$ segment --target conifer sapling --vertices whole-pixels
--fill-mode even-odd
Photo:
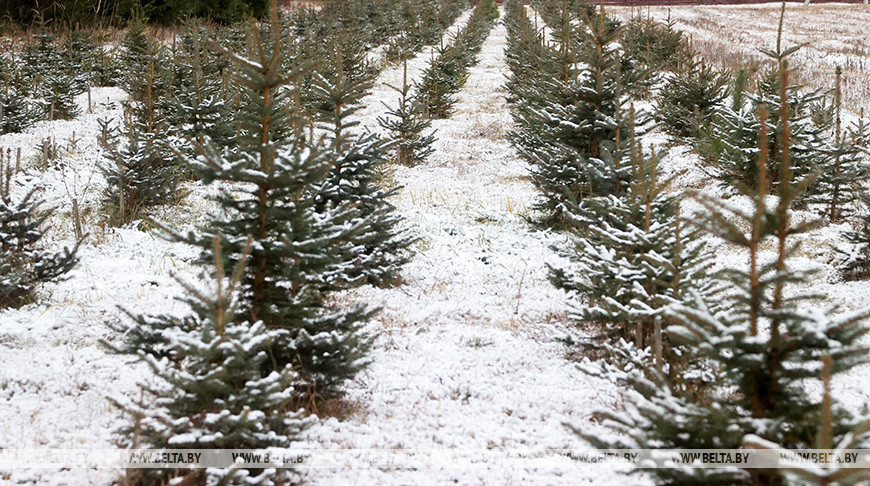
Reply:
[[[393,86],[390,87],[400,94],[398,105],[392,109],[386,104],[388,117],[382,117],[378,119],[380,125],[388,131],[393,139],[396,152],[396,162],[401,165],[408,166],[413,166],[423,162],[434,152],[432,145],[436,139],[433,133],[425,134],[423,133],[431,127],[431,121],[424,116],[422,103],[411,92],[412,87],[407,81],[407,59],[403,64],[403,83],[401,88]]]
[[[271,367],[271,350],[289,331],[268,328],[260,321],[252,323],[237,318],[239,298],[238,289],[250,247],[241,253],[237,266],[229,277],[224,274],[219,239],[215,239],[213,249],[216,272],[208,291],[177,279],[187,294],[179,299],[189,307],[191,313],[183,317],[130,315],[133,321],[115,326],[117,331],[134,331],[148,341],[163,343],[158,350],[139,349],[137,355],[154,373],[154,377],[140,383],[142,398],[138,401],[116,397],[111,401],[129,417],[130,423],[121,429],[122,441],[127,447],[159,449],[263,449],[288,446],[310,422],[298,408],[298,398],[293,392],[299,376],[288,363],[263,374],[261,370]],[[285,469],[248,469],[233,467],[198,469],[143,469],[138,471],[137,484],[156,485],[183,480],[190,484],[258,485],[265,486],[286,484],[292,471]]]

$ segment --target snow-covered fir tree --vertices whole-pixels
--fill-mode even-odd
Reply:
[[[99,167],[106,180],[107,185],[103,192],[103,203],[109,219],[111,225],[123,225],[142,217],[149,208],[170,202],[178,198],[177,192],[179,171],[174,161],[166,156],[166,150],[158,147],[157,135],[148,132],[144,126],[130,117],[125,123],[124,130],[122,134],[106,120],[99,120],[101,131],[99,139],[103,152],[103,160]]]
[[[670,71],[681,74],[687,67],[685,63],[692,63],[692,53],[684,33],[675,27],[675,22],[671,21],[670,14],[665,22],[640,14],[635,13],[626,21],[621,41],[626,56],[634,60],[646,69],[658,71]]]
[[[131,185],[140,184],[152,187],[156,194],[161,191],[157,181],[169,182],[166,191],[173,190],[177,187],[177,181],[169,179],[182,177],[186,165],[179,170],[174,150],[170,116],[175,113],[178,106],[172,94],[178,92],[172,88],[171,59],[165,47],[159,42],[147,35],[144,25],[137,22],[128,31],[124,41],[124,50],[121,56],[125,71],[122,85],[131,97],[124,102],[126,139],[130,140],[129,149],[143,151],[127,163],[130,168],[137,167],[147,172],[129,173]],[[147,174],[148,166],[156,170],[154,174]],[[140,195],[142,202],[152,196]],[[167,201],[155,199],[156,205]],[[113,160],[115,166],[120,167],[117,160]],[[105,166],[111,171],[111,164]]]
[[[174,138],[176,150],[186,151],[193,156],[190,141],[202,145],[207,137],[218,147],[228,146],[234,134],[234,127],[230,121],[232,112],[222,95],[224,90],[224,72],[227,68],[226,61],[207,48],[205,29],[193,22],[177,44],[172,57],[171,78],[169,88],[172,95],[165,102],[166,119],[170,136]]]
[[[666,309],[695,292],[715,294],[714,285],[708,274],[712,256],[706,251],[697,231],[678,218],[678,201],[667,193],[670,180],[662,180],[658,167],[661,156],[654,151],[646,157],[637,145],[631,153],[632,179],[628,192],[621,197],[613,195],[586,198],[578,205],[566,203],[563,215],[571,232],[578,236],[573,249],[561,251],[575,264],[569,268],[551,268],[551,280],[559,287],[573,293],[581,300],[573,306],[573,316],[578,322],[597,325],[598,346],[606,347],[618,339],[633,341],[638,349],[652,348],[657,365],[676,362],[676,357],[663,332]]]
[[[83,83],[64,61],[61,51],[57,45],[55,36],[48,34],[35,35],[35,42],[26,46],[22,56],[23,65],[22,70],[29,90],[28,94],[41,98],[45,106],[45,113],[49,120],[68,119],[74,118],[79,114],[79,109],[74,99],[76,95],[84,91]]]
[[[420,51],[424,46],[438,43],[444,32],[468,6],[466,0],[430,0],[418,1],[400,0],[394,11],[394,25],[392,29],[396,34],[387,40],[384,50],[384,57],[389,62],[398,62]]]
[[[564,71],[534,87],[538,93],[528,101],[520,100],[514,111],[517,127],[511,138],[520,153],[532,166],[532,181],[542,194],[536,208],[544,213],[545,221],[551,224],[560,223],[562,205],[567,202],[577,203],[585,197],[624,193],[630,176],[630,164],[625,162],[626,141],[628,134],[627,94],[640,78],[640,73],[623,63],[617,47],[620,29],[611,24],[602,10],[598,16],[585,16],[584,45],[569,55],[578,62],[564,63]],[[562,52],[556,55],[564,59],[566,54]],[[564,41],[561,46],[572,45]]]
[[[797,177],[803,177],[813,173],[830,158],[834,150],[826,135],[830,127],[826,121],[819,125],[811,116],[811,106],[824,98],[820,91],[804,91],[801,86],[792,84],[782,89],[780,83],[782,78],[776,67],[764,73],[758,83],[758,93],[748,92],[739,95],[734,99],[746,101],[733,109],[724,106],[710,128],[710,136],[701,144],[700,151],[712,164],[708,170],[711,175],[720,180],[725,187],[748,186],[754,188],[759,181],[756,164],[760,151],[757,141],[761,123],[758,110],[763,105],[769,116],[768,122],[772,133],[781,134],[784,121],[788,123],[794,148],[789,155],[792,170]],[[781,165],[783,152],[777,137],[771,136],[767,147],[768,161],[766,183],[771,186],[763,190],[776,194],[779,178],[776,172]],[[787,58],[796,51],[798,46],[782,49],[778,43],[777,49],[773,51],[761,50],[767,57],[787,67]],[[794,202],[799,205],[806,204],[806,198],[810,193],[803,192],[801,199]],[[788,112],[781,111],[781,106],[789,106]],[[780,118],[783,113],[788,117],[785,121]]]
[[[42,109],[37,104],[32,102],[24,95],[13,89],[8,89],[4,90],[0,87],[0,115],[0,134],[11,133],[17,133],[22,131],[44,117]]]
[[[72,249],[66,248],[56,253],[46,248],[43,239],[46,233],[46,222],[51,216],[54,210],[42,208],[42,201],[38,199],[37,189],[33,189],[20,198],[15,198],[7,187],[8,178],[0,176],[0,238],[0,309],[20,306],[31,302],[34,297],[34,291],[40,284],[59,280],[74,267],[79,259],[75,256],[82,241],[78,241]]]
[[[427,117],[434,118],[448,118],[456,101],[455,95],[464,84],[468,76],[468,68],[474,65],[483,43],[495,20],[498,16],[498,12],[492,0],[481,0],[477,4],[467,25],[456,36],[452,43],[446,46],[442,44],[436,51],[431,63],[424,71],[422,77],[416,88],[419,99],[424,106]]]
[[[152,55],[153,47],[147,31],[147,25],[139,18],[130,23],[124,35],[119,56],[119,61],[124,73],[120,86],[125,90],[132,100],[141,101],[145,99],[147,82],[144,74],[152,62]]]
[[[572,63],[575,53],[579,51],[584,37],[582,33],[585,28],[585,20],[595,16],[595,5],[575,0],[543,0],[536,3],[535,9],[551,32],[551,38],[555,43],[562,61],[562,77],[566,73],[565,68]]]
[[[358,86],[364,93],[369,91],[379,70],[373,63],[369,62],[363,35],[347,27],[340,19],[321,25],[330,19],[322,19],[318,25],[321,29],[313,28],[303,43],[297,43],[288,49],[289,56],[285,56],[285,70],[309,63],[314,66],[311,70],[302,74],[301,90],[299,96],[302,102],[317,120],[328,122],[335,110],[328,97],[324,97],[320,85],[325,81],[332,86],[341,83],[350,86]],[[328,118],[321,118],[325,114]]]
[[[853,142],[854,147],[866,154],[870,154],[870,119],[866,118],[863,107],[858,118],[849,128],[847,138]]]
[[[421,13],[433,2],[420,2],[420,6],[416,8],[411,2],[402,1],[394,13],[394,19],[396,34],[387,40],[384,50],[384,58],[389,62],[398,62],[422,48],[427,42],[426,33],[430,31],[421,19]],[[434,39],[433,43],[438,41]]]
[[[514,118],[519,119],[520,111],[541,105],[546,102],[551,93],[545,89],[538,88],[564,72],[559,54],[548,46],[547,42],[534,26],[526,13],[523,2],[519,0],[510,0],[505,3],[506,16],[504,20],[509,40],[505,55],[507,64],[510,70],[506,87],[510,94],[511,111]]]
[[[422,78],[415,88],[425,108],[426,118],[448,118],[452,107],[456,102],[455,95],[464,83],[467,76],[459,59],[455,54],[462,47],[448,46],[442,45],[433,51],[434,57],[423,73]]]
[[[408,260],[407,247],[415,240],[399,227],[401,221],[389,200],[396,193],[396,189],[382,189],[380,175],[386,162],[386,144],[379,136],[369,133],[353,133],[359,122],[350,119],[361,107],[360,100],[368,93],[373,82],[372,78],[348,77],[344,75],[342,57],[343,51],[341,43],[336,50],[338,69],[333,81],[318,74],[315,89],[318,110],[317,117],[329,134],[327,140],[336,156],[335,165],[317,189],[315,211],[326,214],[343,205],[350,204],[357,215],[353,218],[369,222],[358,234],[348,240],[342,259],[351,262],[352,269],[347,272],[348,277],[380,285],[391,283],[397,279],[400,269]],[[347,287],[352,281],[337,282],[339,287]]]
[[[835,414],[831,392],[831,384],[833,361],[829,355],[824,355],[822,359],[821,379],[824,392],[821,406],[820,425],[816,441],[815,448],[841,453],[858,449],[866,449],[870,442],[870,419],[866,418],[853,424],[841,424]],[[870,482],[870,471],[864,468],[844,466],[833,460],[827,464],[796,464],[779,468],[789,485],[812,486],[858,486]],[[749,435],[743,438],[743,447],[778,452],[785,448],[778,444],[753,435]],[[841,432],[835,444],[834,433],[838,428]]]
[[[115,44],[107,41],[108,34],[101,31],[90,33],[73,33],[77,38],[72,38],[65,54],[68,58],[80,60],[85,72],[85,76],[90,86],[117,86],[122,81],[123,73],[118,55],[119,47]]]
[[[21,87],[27,89],[26,95],[38,96],[41,92],[42,77],[47,73],[57,70],[62,63],[61,51],[55,43],[56,37],[50,34],[36,34],[24,47],[21,57],[21,73],[25,84]]]
[[[140,384],[142,392],[137,400],[117,397],[111,401],[127,415],[127,423],[120,431],[123,445],[133,448],[169,449],[263,449],[288,446],[311,421],[299,407],[299,398],[293,390],[299,379],[290,362],[273,368],[271,353],[276,345],[285,339],[289,330],[267,327],[262,321],[252,322],[237,318],[239,299],[237,288],[243,275],[247,250],[243,250],[235,270],[228,276],[223,273],[219,242],[216,238],[214,252],[217,271],[213,278],[203,275],[210,288],[179,281],[187,293],[179,299],[189,307],[189,314],[179,317],[164,315],[151,316],[130,314],[131,321],[113,326],[120,332],[133,332],[145,341],[161,343],[157,349],[138,348],[137,355],[153,372],[153,376]],[[198,469],[143,469],[129,471],[127,479],[139,485],[188,484],[253,485],[264,486],[287,484],[293,477],[292,470],[271,468],[251,469],[233,467]]]
[[[819,175],[808,190],[807,203],[816,204],[816,208],[828,222],[839,223],[844,217],[854,212],[856,203],[865,192],[864,185],[870,177],[870,159],[862,149],[860,140],[867,134],[861,119],[848,130],[844,131],[842,125],[842,94],[841,90],[842,70],[838,65],[836,70],[833,106],[834,141],[831,147],[832,152],[825,158],[821,158],[817,166]]]
[[[730,80],[727,74],[718,71],[702,59],[692,59],[687,67],[677,72],[666,81],[659,93],[656,119],[671,134],[677,137],[698,138],[704,135],[711,120],[716,116],[721,103],[729,97],[728,85]]]
[[[95,81],[92,70],[92,59],[96,57],[96,53],[100,48],[88,33],[81,30],[74,30],[67,35],[63,42],[61,53],[61,62],[60,69],[72,73],[72,79],[73,89],[75,93],[83,93],[91,86],[95,84]]]
[[[403,83],[401,87],[389,86],[400,94],[395,109],[385,104],[388,110],[386,117],[378,117],[379,124],[388,131],[394,142],[396,163],[406,166],[413,166],[423,162],[434,152],[432,145],[435,140],[434,133],[424,134],[431,128],[431,120],[425,117],[423,105],[412,92],[412,87],[407,78],[407,59],[403,64]]]
[[[169,121],[166,116],[170,110],[168,104],[172,102],[173,98],[170,94],[170,72],[167,68],[168,56],[166,49],[154,41],[149,41],[148,48],[145,54],[145,60],[143,65],[137,67],[135,85],[133,81],[129,81],[128,85],[136,90],[134,96],[131,92],[131,98],[126,104],[127,111],[132,115],[134,122],[139,124],[144,131],[162,140],[166,137]]]
[[[75,118],[81,112],[73,97],[77,94],[75,82],[75,78],[68,73],[63,71],[53,71],[43,75],[42,80],[44,90],[43,96],[47,114],[49,120],[69,120]]]
[[[712,449],[739,448],[743,437],[741,429],[732,426],[737,419],[729,406],[718,403],[722,398],[708,390],[725,384],[719,376],[706,370],[701,389],[683,386],[686,380],[679,376],[669,378],[667,373],[650,365],[651,355],[624,341],[611,346],[610,353],[615,359],[592,362],[587,360],[578,365],[582,372],[612,381],[621,391],[621,409],[595,409],[592,415],[595,421],[610,429],[615,434],[590,433],[587,424],[572,421],[566,424],[577,436],[592,446],[603,451],[618,449]],[[658,485],[703,486],[742,486],[750,484],[744,471],[731,469],[685,468],[661,468],[643,471]],[[632,468],[627,474],[640,476],[641,470]]]
[[[841,274],[844,279],[848,281],[865,280],[870,279],[870,214],[870,195],[864,193],[860,199],[860,205],[865,211],[858,224],[858,229],[846,232],[844,236],[850,247],[846,249],[837,248],[838,251],[844,255],[845,260],[840,269]]]
[[[306,384],[306,393],[314,400],[336,394],[338,384],[365,366],[370,337],[361,329],[372,312],[363,308],[332,309],[325,302],[324,289],[339,288],[360,278],[352,275],[355,260],[345,260],[348,244],[370,229],[373,221],[361,217],[358,209],[349,202],[333,205],[319,206],[320,193],[343,155],[336,152],[329,141],[311,141],[296,127],[309,123],[300,111],[294,111],[295,85],[303,70],[281,71],[280,30],[273,25],[272,37],[254,27],[251,59],[225,51],[235,64],[234,81],[242,91],[239,131],[233,142],[238,148],[230,152],[218,150],[208,142],[197,150],[204,155],[188,162],[200,172],[205,182],[219,181],[227,183],[216,198],[222,209],[198,233],[176,234],[174,238],[205,248],[204,260],[209,260],[211,240],[219,234],[227,262],[237,263],[249,236],[253,238],[249,263],[241,279],[238,319],[253,322],[262,321],[267,328],[287,330],[270,347],[268,369],[293,364]]]
[[[839,252],[844,254],[846,259],[840,270],[845,280],[865,280],[870,278],[870,195],[865,190],[858,193],[857,206],[862,209],[858,229],[846,232],[845,239],[852,246],[845,250],[837,248]],[[857,157],[862,167],[866,167],[870,157],[870,124],[865,118],[862,110],[860,118],[847,130],[846,137],[850,162],[852,157]],[[853,181],[843,181],[851,184]]]

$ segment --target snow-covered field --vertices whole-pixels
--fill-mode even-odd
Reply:
[[[548,283],[546,264],[560,261],[549,246],[564,241],[565,235],[533,230],[523,219],[537,196],[526,167],[505,138],[512,124],[504,96],[506,31],[500,22],[490,33],[449,120],[436,121],[436,153],[419,168],[394,167],[389,178],[402,188],[394,202],[411,230],[420,238],[400,286],[388,289],[365,287],[336,297],[341,300],[361,301],[384,308],[368,326],[377,336],[370,367],[347,385],[347,399],[353,410],[347,419],[326,418],[306,432],[304,442],[293,446],[313,448],[521,450],[584,448],[563,422],[585,423],[593,433],[610,433],[589,419],[594,408],[619,406],[615,385],[580,374],[559,338],[569,332],[566,314],[568,296]],[[100,228],[95,215],[85,216],[85,230],[92,234],[81,250],[81,261],[67,281],[42,288],[40,304],[0,312],[0,448],[110,448],[122,419],[105,398],[113,394],[137,395],[136,385],[149,371],[126,358],[108,354],[99,339],[115,340],[105,322],[122,318],[119,306],[138,312],[172,312],[179,289],[169,274],[193,275],[194,249],[162,240],[157,233],[137,224],[121,229]],[[42,122],[23,134],[0,136],[2,149],[22,147],[27,168],[33,164],[41,138],[49,136],[70,150],[60,166],[41,172],[30,168],[12,179],[16,193],[38,184],[49,203],[59,207],[51,237],[58,245],[71,242],[70,199],[77,196],[84,208],[96,208],[103,181],[94,168],[98,160],[97,118],[118,117],[122,91],[106,88],[94,90],[94,111],[71,122]],[[567,458],[563,469],[313,470],[304,474],[307,484],[403,485],[408,484],[643,484],[643,477],[627,479],[611,469],[573,468]],[[798,265],[822,270],[811,289],[829,295],[820,305],[839,304],[845,311],[870,305],[870,283],[837,282],[834,248],[848,224],[821,228],[807,236]],[[14,470],[11,484],[109,484],[119,473],[111,470]],[[396,102],[396,93],[386,85],[401,85],[402,66],[386,68],[358,115],[364,126],[378,131],[376,118]],[[190,185],[190,194],[178,205],[162,209],[155,217],[181,229],[196,223],[211,209],[206,186]],[[715,192],[717,187],[694,168],[698,161],[687,149],[676,147],[664,161],[666,171],[680,174],[675,190],[689,186]],[[859,369],[835,382],[835,400],[856,409],[870,401],[865,385],[869,369]],[[431,57],[430,48],[408,62],[409,79],[417,79]],[[740,264],[742,257],[717,242],[711,242],[722,264]],[[654,132],[643,143],[662,145],[670,140]],[[469,19],[465,13],[449,31],[454,32]]]
[[[783,46],[804,45],[791,59],[792,67],[797,68],[799,80],[818,89],[833,90],[836,66],[842,66],[845,80],[844,104],[857,113],[862,106],[870,113],[870,36],[867,29],[870,24],[870,7],[860,3],[831,3],[803,5],[789,2],[786,9],[783,28]],[[663,22],[670,21],[689,36],[693,45],[704,57],[725,68],[731,69],[743,67],[750,60],[762,61],[766,57],[759,52],[760,48],[771,50],[775,49],[781,2],[751,5],[655,7],[644,7],[641,12]],[[610,11],[624,18],[640,13],[638,9],[615,7]]]

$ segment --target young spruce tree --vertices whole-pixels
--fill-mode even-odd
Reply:
[[[227,63],[206,46],[205,29],[193,22],[177,44],[173,57],[170,101],[165,108],[168,130],[176,150],[194,155],[190,142],[200,145],[204,144],[207,137],[218,147],[228,146],[234,133],[230,109],[223,97],[223,74]]]
[[[23,71],[29,90],[28,94],[41,98],[45,106],[44,112],[49,120],[72,119],[79,114],[79,109],[73,98],[84,90],[76,77],[76,72],[71,70],[70,66],[66,64],[54,36],[49,34],[41,34],[34,37],[37,41],[26,46],[22,56],[23,64]]]
[[[108,215],[110,225],[120,226],[140,218],[149,208],[169,202],[177,198],[178,178],[179,172],[175,163],[165,155],[165,150],[159,149],[155,134],[148,133],[141,123],[129,117],[125,124],[125,131],[121,137],[108,120],[100,120],[101,133],[99,139],[103,152],[104,161],[99,167],[106,179],[107,185],[103,193],[103,203]]]
[[[135,331],[139,336],[164,345],[157,349],[139,349],[138,356],[154,372],[154,377],[140,384],[142,394],[138,401],[114,397],[111,402],[129,416],[129,423],[120,430],[125,445],[132,448],[169,449],[263,449],[288,446],[310,422],[298,408],[298,399],[292,390],[299,377],[289,363],[262,374],[263,369],[272,367],[271,349],[289,333],[286,329],[269,328],[259,321],[253,323],[237,318],[239,299],[237,288],[242,278],[249,247],[243,251],[231,276],[224,275],[219,240],[215,239],[213,252],[217,270],[209,290],[178,280],[187,293],[180,300],[189,307],[190,313],[183,317],[130,315],[132,321],[115,327],[120,332]],[[285,469],[211,468],[203,469],[134,469],[135,484],[145,486],[169,484],[206,484],[267,486],[286,484],[291,471]]]
[[[841,424],[835,414],[831,392],[831,384],[833,361],[828,354],[822,357],[821,379],[824,391],[821,408],[820,427],[815,448],[842,453],[859,449],[866,449],[870,442],[870,420],[865,419],[853,424]],[[851,464],[844,467],[835,457],[826,465],[807,463],[782,466],[779,468],[790,485],[823,486],[857,486],[870,483],[870,470]],[[784,448],[778,444],[753,435],[749,435],[743,438],[743,447],[778,452]],[[834,444],[834,433],[835,429],[845,429],[847,433],[837,438],[838,442]]]
[[[745,103],[736,103],[732,108],[724,107],[715,119],[710,131],[710,135],[700,150],[712,164],[709,172],[727,187],[747,186],[759,190],[756,185],[759,181],[756,162],[761,151],[756,139],[762,124],[759,115],[759,107],[763,105],[769,116],[768,122],[771,135],[766,148],[768,165],[765,180],[769,187],[762,188],[767,194],[777,194],[780,179],[777,172],[783,163],[784,152],[779,140],[784,127],[788,124],[792,146],[789,156],[790,171],[799,178],[812,175],[836,152],[825,136],[830,127],[825,119],[820,125],[811,115],[813,105],[824,97],[818,90],[805,92],[800,85],[779,85],[790,77],[782,77],[780,71],[788,59],[800,46],[782,47],[782,33],[785,9],[783,5],[776,51],[761,49],[762,53],[776,63],[774,68],[764,73],[758,83],[757,93],[745,92]],[[797,205],[805,205],[813,192],[811,187],[793,202]]]
[[[43,112],[38,105],[30,101],[20,93],[13,89],[8,89],[0,91],[0,134],[11,133],[17,133],[22,131],[43,118]]]
[[[447,46],[441,45],[429,66],[424,70],[422,79],[416,87],[419,99],[424,105],[426,115],[431,118],[448,118],[456,101],[455,95],[464,84],[468,76],[468,68],[475,64],[477,57],[498,13],[492,0],[481,0],[477,4],[467,25],[457,35],[451,44]]]
[[[422,103],[411,93],[412,87],[408,82],[407,75],[407,59],[403,64],[403,83],[401,87],[389,86],[400,94],[398,104],[394,109],[385,104],[388,117],[383,117],[378,119],[380,125],[389,132],[395,143],[396,162],[401,165],[408,166],[414,166],[425,161],[434,151],[432,147],[435,139],[434,133],[424,134],[431,126],[431,121],[424,116]]]
[[[834,142],[831,153],[825,158],[821,159],[817,167],[819,175],[814,184],[808,188],[807,202],[817,204],[817,209],[829,223],[839,223],[854,210],[854,206],[865,192],[863,185],[870,176],[870,167],[867,163],[867,158],[860,146],[863,128],[859,123],[851,129],[844,132],[842,125],[842,69],[838,66],[836,70],[833,108]]]
[[[650,348],[660,369],[667,363],[675,365],[677,357],[663,332],[664,314],[668,307],[680,302],[694,292],[715,293],[708,272],[712,258],[699,240],[699,232],[686,226],[677,216],[679,202],[667,192],[671,180],[662,180],[658,167],[660,156],[653,151],[650,156],[644,156],[638,142],[631,151],[632,179],[628,192],[621,197],[613,195],[586,198],[578,205],[566,203],[563,214],[571,231],[578,235],[576,247],[564,253],[576,266],[571,269],[551,269],[551,280],[559,287],[576,294],[584,302],[574,307],[574,318],[579,322],[601,326],[597,336],[607,349],[614,340],[633,341],[637,349]]]
[[[216,199],[222,208],[199,233],[175,234],[175,238],[205,248],[204,261],[213,258],[208,250],[214,237],[220,237],[227,263],[238,264],[248,237],[253,238],[249,262],[239,284],[240,297],[238,319],[250,322],[262,321],[267,329],[286,329],[269,348],[270,359],[263,365],[270,370],[281,370],[289,363],[296,367],[311,399],[326,397],[336,393],[336,386],[365,366],[370,339],[361,328],[372,312],[359,307],[345,310],[327,308],[324,289],[343,288],[360,277],[353,275],[355,260],[346,260],[348,245],[373,226],[351,202],[320,205],[321,192],[342,157],[328,140],[310,142],[300,128],[308,122],[294,108],[295,82],[308,67],[299,65],[291,72],[282,72],[281,35],[276,12],[272,13],[271,43],[258,28],[252,28],[252,59],[224,51],[235,62],[234,81],[242,91],[239,133],[233,142],[238,148],[233,151],[218,150],[208,142],[197,149],[204,155],[188,162],[200,172],[207,183],[214,181],[227,182]]]
[[[343,204],[351,204],[356,214],[355,219],[368,222],[367,226],[347,242],[345,259],[353,265],[347,276],[378,285],[389,284],[397,279],[400,269],[408,260],[406,249],[414,239],[407,236],[399,227],[401,220],[395,213],[389,199],[396,193],[396,189],[381,189],[380,174],[385,163],[386,143],[375,134],[353,132],[360,123],[349,118],[361,108],[360,100],[368,93],[373,82],[372,77],[347,77],[343,70],[343,44],[339,44],[335,61],[339,68],[333,80],[319,75],[316,82],[320,110],[318,117],[329,132],[328,142],[336,157],[335,164],[329,175],[318,188],[315,209],[320,213],[327,214]],[[351,281],[339,284],[347,286]]]
[[[659,94],[658,110],[656,118],[672,136],[697,139],[705,135],[711,120],[716,116],[720,105],[729,95],[729,75],[717,71],[702,59],[693,59],[684,69],[676,73],[666,81]]]
[[[33,189],[19,199],[14,198],[9,191],[9,178],[4,175],[0,179],[0,309],[11,307],[18,307],[32,302],[37,285],[47,282],[57,281],[74,267],[79,259],[75,256],[82,241],[78,241],[72,249],[64,248],[61,252],[53,253],[41,244],[46,232],[45,223],[52,214],[52,210],[42,210],[42,202],[37,197],[37,190]]]
[[[628,120],[626,105],[628,91],[642,77],[637,71],[623,67],[617,45],[620,29],[613,26],[602,11],[598,16],[585,15],[584,47],[574,52],[567,49],[574,44],[566,40],[561,43],[561,51],[555,55],[563,60],[564,71],[534,87],[537,92],[530,98],[534,103],[519,102],[520,106],[514,110],[517,127],[511,139],[519,152],[532,166],[532,180],[542,195],[536,208],[544,213],[545,222],[554,225],[561,223],[563,202],[577,203],[586,197],[625,193],[632,168],[625,161],[628,132]]]

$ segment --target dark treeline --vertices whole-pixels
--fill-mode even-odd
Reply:
[[[201,17],[224,23],[242,19],[247,16],[260,16],[267,11],[267,0],[40,0],[4,0],[0,5],[0,19],[25,26],[42,22],[72,26],[121,25],[133,17],[146,17],[152,22],[160,24],[173,24],[190,17]]]

